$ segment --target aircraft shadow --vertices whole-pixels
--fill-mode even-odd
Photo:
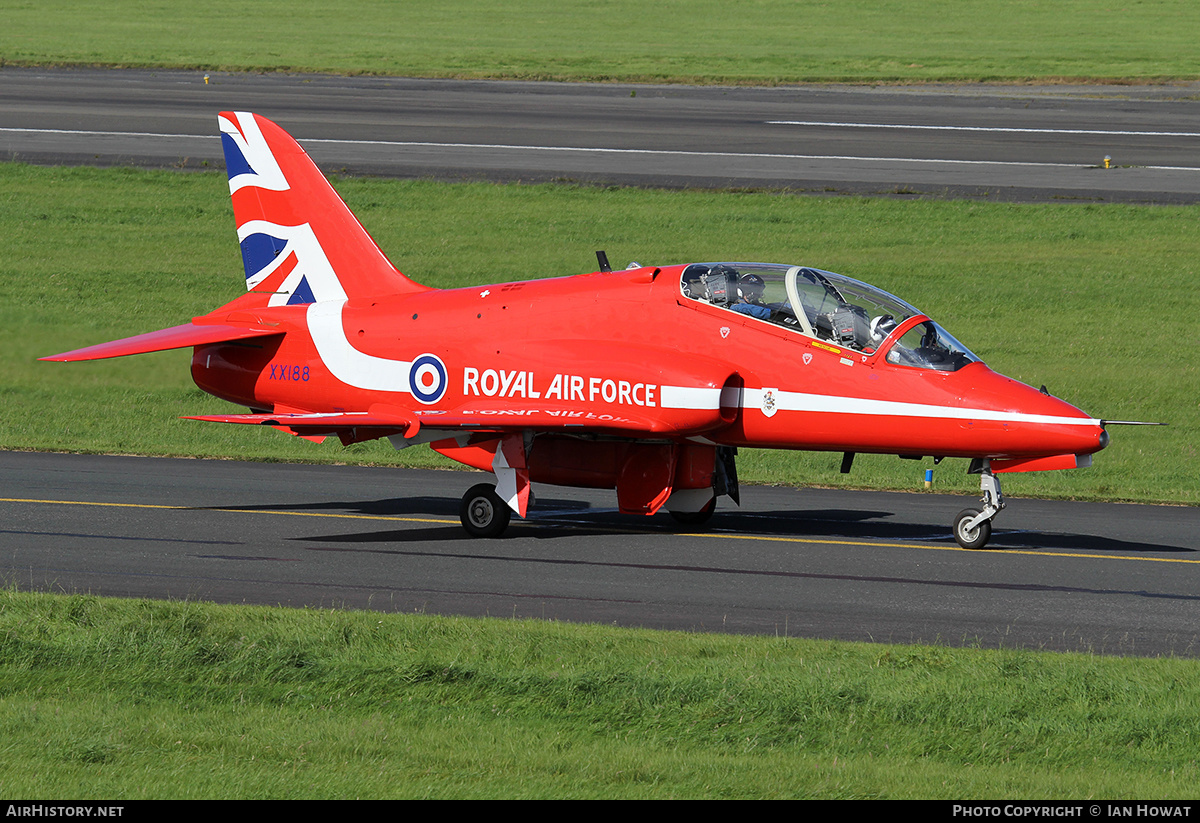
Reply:
[[[746,513],[733,512],[716,514],[710,522],[710,529],[777,536],[800,537],[817,537],[955,544],[949,524],[938,523],[890,522],[882,518],[894,517],[896,513],[874,511],[825,509]],[[1158,552],[1196,552],[1195,548],[1144,541],[1130,541],[1094,535],[1034,530],[1004,529],[1002,513],[986,550],[1021,549],[1038,549],[1083,552],[1141,553]]]
[[[415,497],[389,498],[370,501],[324,501],[306,504],[248,505],[204,507],[215,511],[278,512],[311,512],[371,516],[433,516],[458,518],[459,501],[442,497],[419,496]]]
[[[324,501],[302,504],[283,504],[269,505],[255,504],[207,507],[198,508],[218,511],[275,512],[318,512],[370,516],[440,516],[458,518],[460,501],[452,498],[425,496],[414,496],[364,501]],[[536,518],[559,513],[587,512],[593,508],[585,501],[539,497],[532,518]],[[611,509],[600,509],[606,513]]]
[[[701,531],[803,539],[839,539],[869,542],[906,542],[955,545],[948,524],[940,523],[891,521],[896,512],[874,510],[815,509],[756,512],[718,511]],[[644,534],[688,532],[665,514],[647,518],[619,513],[610,508],[595,508],[586,502],[567,499],[539,498],[527,521],[514,518],[503,539],[533,538],[538,540],[634,533]],[[986,550],[1033,549],[1052,551],[1127,554],[1150,553],[1194,553],[1197,549],[1146,540],[1130,541],[1095,535],[1046,531],[1008,530],[998,525]],[[355,502],[330,502],[296,506],[249,506],[236,508],[263,511],[323,511],[360,514],[366,516],[444,517],[458,519],[458,500],[426,496]],[[338,534],[315,535],[293,539],[332,544],[361,544],[475,541],[456,524],[430,527],[387,529]]]

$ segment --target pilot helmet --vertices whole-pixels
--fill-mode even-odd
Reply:
[[[752,303],[758,303],[762,301],[765,290],[765,282],[760,276],[753,274],[747,274],[742,276],[738,282],[738,293],[742,300]]]
[[[885,314],[873,318],[870,325],[870,333],[872,342],[877,344],[881,342],[896,329],[898,325],[892,316]]]

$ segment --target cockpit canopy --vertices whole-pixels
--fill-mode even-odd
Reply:
[[[980,359],[933,321],[911,305],[873,286],[835,273],[806,267],[755,263],[703,263],[688,265],[682,273],[680,287],[684,296],[786,328],[815,339],[866,354],[882,353],[889,364],[952,372]]]

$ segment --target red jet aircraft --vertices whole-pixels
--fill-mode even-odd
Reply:
[[[992,518],[1005,506],[996,473],[1084,467],[1108,442],[1105,423],[1044,392],[997,374],[928,316],[887,292],[837,274],[800,265],[713,262],[611,271],[602,251],[598,273],[447,290],[435,290],[408,279],[384,255],[300,146],[273,122],[248,112],[218,115],[248,294],[183,325],[45,358],[57,361],[91,360],[192,346],[192,376],[199,388],[251,411],[193,418],[223,423],[264,424],[316,441],[337,434],[343,445],[386,436],[397,449],[422,443],[466,465],[496,474],[496,483],[475,485],[461,500],[461,523],[474,536],[498,536],[513,512],[526,516],[532,482],[616,490],[620,511],[651,515],[664,508],[685,525],[703,523],[722,494],[739,501],[734,458],[739,447],[841,451],[846,472],[856,452],[973,459],[972,470],[981,473],[982,506],[959,512],[952,533],[963,547],[981,548],[990,538]]]

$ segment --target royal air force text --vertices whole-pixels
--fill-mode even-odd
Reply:
[[[592,403],[600,401],[611,404],[650,407],[656,407],[658,385],[605,378],[556,373],[548,384],[539,383],[532,371],[481,370],[466,366],[463,376],[463,396],[476,396],[573,401]]]

